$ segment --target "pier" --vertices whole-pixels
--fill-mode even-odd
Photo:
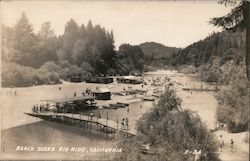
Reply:
[[[33,112],[29,113],[24,114],[39,118],[44,120],[56,122],[69,125],[77,126],[81,128],[85,128],[87,129],[101,131],[107,134],[112,135],[115,139],[118,135],[126,137],[131,137],[136,136],[136,131],[133,129],[125,129],[127,130],[122,129],[123,127],[119,124],[118,120],[116,121],[100,118],[96,117],[92,117],[81,114],[65,113],[56,113],[48,112],[40,113]]]

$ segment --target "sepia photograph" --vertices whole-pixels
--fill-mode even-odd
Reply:
[[[19,160],[52,160],[147,161],[249,161],[249,117],[250,95],[250,0],[0,0],[0,72],[0,161]]]

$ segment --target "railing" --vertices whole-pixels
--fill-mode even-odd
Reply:
[[[78,114],[72,113],[59,113],[55,111],[37,111],[30,114],[35,117],[42,116],[53,116],[57,117],[62,116],[68,118],[70,118],[74,120],[78,120],[90,122],[102,125],[103,126],[111,128],[114,130],[120,131],[134,135],[136,134],[129,130],[128,129],[128,124],[126,129],[124,126],[119,126],[118,116],[116,117],[116,121],[110,120],[108,118],[108,112],[107,114],[107,118],[100,118],[93,115],[93,116],[88,115],[84,113],[76,113]],[[28,112],[27,114],[29,114]]]

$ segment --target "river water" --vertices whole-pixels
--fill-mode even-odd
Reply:
[[[118,149],[120,148],[116,146],[116,142],[113,137],[94,130],[84,129],[67,125],[46,121],[40,119],[25,115],[24,112],[31,112],[31,107],[35,104],[39,104],[40,100],[47,99],[64,97],[66,95],[73,96],[74,92],[81,93],[86,84],[82,83],[73,84],[71,83],[67,83],[59,85],[38,86],[23,88],[8,89],[6,88],[1,90],[1,143],[1,149],[2,157],[9,159],[19,159],[20,157],[24,159],[66,159],[107,160],[111,159],[116,153],[107,153],[91,151],[86,152],[59,152],[58,149],[64,147],[78,147],[85,148],[89,150],[97,148],[110,148],[115,147]],[[102,109],[101,112],[102,117],[106,117],[107,113],[109,119],[115,121],[118,117],[119,123],[124,118],[129,118],[130,125],[134,127],[135,122],[142,116],[142,114],[150,110],[153,106],[152,102],[144,102],[140,101],[130,103],[129,112],[126,107],[115,110],[109,109]],[[36,152],[39,147],[56,147],[55,151]],[[94,84],[88,84],[88,86],[94,86]],[[59,87],[61,87],[62,91],[58,91]],[[24,148],[21,150],[16,150],[21,147]],[[14,92],[18,93],[15,97]],[[10,96],[10,90],[12,93]]]
[[[5,87],[1,89],[1,133],[1,150],[3,158],[12,159],[19,159],[20,157],[23,159],[75,159],[98,160],[111,160],[115,153],[91,152],[58,152],[58,150],[53,151],[39,152],[32,150],[27,150],[28,147],[34,148],[43,147],[54,147],[58,149],[61,147],[81,147],[91,149],[89,148],[116,147],[116,142],[114,138],[100,132],[95,132],[88,130],[52,122],[40,120],[40,119],[25,115],[24,112],[31,112],[31,107],[35,104],[39,104],[40,100],[73,96],[75,91],[78,95],[88,86],[95,88],[96,84],[76,83],[66,83],[59,85],[49,85],[10,89]],[[185,87],[196,87],[201,86],[201,82],[194,78],[177,72],[167,70],[147,73],[144,77],[153,78],[161,77],[162,80],[167,75],[175,85],[177,94],[182,100],[182,107],[190,109],[197,112],[209,128],[213,128],[215,124],[214,120],[217,103],[213,93],[206,92],[200,93],[187,93],[180,88]],[[136,121],[146,112],[153,108],[153,102],[143,101],[129,103],[129,111],[125,108],[114,110],[103,109],[101,112],[102,117],[106,117],[107,113],[109,119],[115,121],[118,117],[119,123],[124,118],[129,118],[129,123],[131,128],[135,126]],[[21,151],[17,151],[18,146],[22,146],[26,147],[26,150]],[[60,86],[63,90],[58,90]],[[14,94],[16,92],[16,97]]]

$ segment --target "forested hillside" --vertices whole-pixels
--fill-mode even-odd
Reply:
[[[201,65],[202,64],[211,62],[211,61],[217,57],[220,57],[221,59],[220,63],[223,64],[227,61],[229,60],[236,59],[242,60],[244,51],[245,49],[245,43],[244,34],[242,33],[236,33],[222,32],[220,33],[214,33],[212,34],[208,37],[203,40],[196,42],[189,46],[185,48],[178,53],[174,63],[174,65],[189,64],[193,65],[197,67]]]
[[[3,25],[3,29],[2,78],[2,86],[6,87],[25,86],[60,83],[60,79],[68,80],[71,76],[81,76],[82,78],[95,75],[97,76],[104,75],[123,74],[128,74],[132,71],[143,72],[143,54],[139,46],[122,45],[118,51],[115,50],[113,32],[107,30],[99,25],[93,25],[91,21],[88,22],[86,26],[83,24],[77,24],[72,18],[66,23],[64,32],[62,35],[56,36],[51,26],[50,22],[44,22],[41,26],[39,33],[34,33],[32,26],[24,12],[14,27],[11,27]]]
[[[174,65],[184,71],[193,70],[189,72],[198,72],[200,75],[200,77],[203,81],[216,83],[223,86],[216,96],[219,104],[217,111],[217,120],[228,125],[230,131],[235,132],[242,131],[247,129],[248,121],[248,113],[247,113],[249,105],[248,102],[249,96],[247,90],[247,82],[245,60],[245,34],[239,32],[235,33],[225,32],[220,33],[215,33],[211,35],[205,39],[195,43],[180,51],[175,58],[172,65]]]
[[[152,42],[146,42],[139,45],[142,50],[144,54],[144,58],[145,64],[150,65],[161,67],[165,66],[163,65],[168,65],[172,63],[171,61],[174,60],[170,58],[177,56],[175,55],[181,50],[180,48],[172,47],[168,47],[158,43]]]
[[[83,24],[78,24],[71,18],[65,25],[65,29],[62,35],[56,36],[49,22],[44,22],[41,26],[39,33],[34,33],[32,26],[24,12],[14,27],[11,27],[3,25],[2,79],[2,87],[19,87],[46,84],[55,84],[60,83],[60,79],[68,80],[73,76],[81,76],[83,79],[90,76],[111,75],[126,75],[134,72],[143,73],[145,66],[158,66],[156,67],[172,66],[187,71],[192,69],[192,72],[198,72],[203,81],[212,82],[226,86],[226,88],[221,90],[217,96],[220,106],[217,112],[217,117],[218,121],[228,124],[232,131],[240,131],[247,128],[248,116],[245,111],[248,107],[247,101],[248,97],[247,92],[247,84],[245,62],[245,40],[244,33],[232,33],[228,32],[214,33],[203,40],[198,41],[183,49],[169,47],[153,42],[148,42],[138,45],[122,44],[119,48],[119,50],[115,50],[113,32],[107,30],[99,25],[93,25],[90,20],[86,26]]]

